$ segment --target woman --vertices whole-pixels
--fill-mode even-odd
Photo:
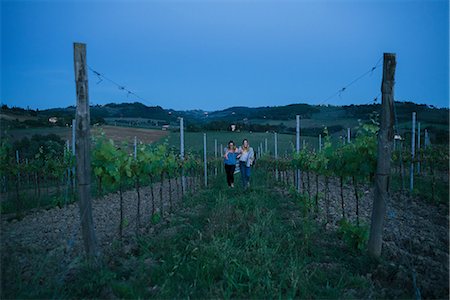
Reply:
[[[233,141],[229,141],[228,146],[226,149],[224,156],[224,163],[227,179],[227,183],[229,187],[234,188],[234,171],[235,171],[237,155],[236,148]]]
[[[253,163],[254,159],[254,151],[252,147],[251,148],[247,139],[244,139],[241,147],[239,147],[238,154],[237,158],[239,158],[239,164],[241,175],[243,186],[245,189],[249,187],[250,173],[250,167]]]

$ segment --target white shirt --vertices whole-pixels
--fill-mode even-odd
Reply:
[[[241,155],[239,159],[239,161],[244,162],[246,162],[247,167],[251,167],[249,166],[253,163],[254,155],[253,148],[251,147],[249,147],[248,151],[244,152],[242,148],[243,147],[239,147],[239,152]]]

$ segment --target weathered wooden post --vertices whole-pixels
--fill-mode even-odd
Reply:
[[[393,130],[393,119],[394,91],[396,60],[395,54],[385,53],[384,56],[382,85],[381,89],[382,93],[381,122],[378,137],[378,145],[377,149],[378,153],[374,195],[371,223],[368,245],[368,251],[371,256],[379,257],[381,253],[383,238],[383,234],[384,220],[386,212],[386,205],[389,195],[389,190],[390,166],[392,146]]]
[[[94,227],[92,214],[91,191],[91,165],[90,150],[91,146],[90,123],[90,115],[88,91],[88,81],[86,63],[86,44],[78,43],[74,43],[74,65],[76,88],[77,103],[76,112],[76,161],[79,199],[80,215],[83,239],[86,253],[89,258],[94,258],[98,256],[98,250]]]

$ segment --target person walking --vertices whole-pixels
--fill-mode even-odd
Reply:
[[[224,165],[226,173],[228,187],[234,188],[234,174],[236,166],[237,154],[236,147],[233,141],[229,141],[229,142],[224,155]]]
[[[241,147],[239,147],[238,151],[239,165],[242,181],[242,182],[244,189],[248,188],[250,184],[250,168],[253,163],[254,159],[254,151],[252,147],[251,148],[247,139],[244,139]]]

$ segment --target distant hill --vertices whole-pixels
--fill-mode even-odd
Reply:
[[[236,124],[238,129],[256,131],[274,131],[288,133],[295,132],[295,117],[298,113],[301,117],[302,134],[314,136],[323,131],[323,127],[327,126],[331,132],[344,131],[347,127],[354,128],[361,122],[368,122],[372,118],[376,118],[376,114],[380,109],[380,104],[335,106],[323,106],[304,104],[293,104],[281,106],[263,107],[233,107],[222,110],[209,112],[201,110],[177,111],[156,106],[147,106],[139,102],[129,103],[98,105],[91,106],[91,122],[102,124],[106,123],[116,125],[161,128],[161,126],[167,124],[174,128],[178,127],[178,118],[183,117],[186,122],[186,128],[191,131],[214,130],[229,130],[231,124]],[[24,128],[54,126],[68,126],[75,115],[75,106],[42,110],[32,110],[2,105],[0,112],[2,130],[9,128]],[[435,134],[439,140],[448,142],[449,120],[449,108],[436,108],[436,107],[410,102],[396,102],[395,107],[397,127],[406,133],[410,127],[412,111],[417,113],[417,120],[421,122],[423,129],[427,128]],[[49,117],[56,117],[57,122],[53,124],[49,123]]]
[[[222,110],[209,113],[209,119],[216,119],[227,120],[232,121],[241,120],[245,118],[250,119],[258,119],[281,120],[285,120],[294,119],[297,114],[302,116],[302,118],[311,118],[312,114],[320,112],[320,107],[306,104],[291,104],[289,105],[281,106],[249,108],[250,107],[233,107]]]

